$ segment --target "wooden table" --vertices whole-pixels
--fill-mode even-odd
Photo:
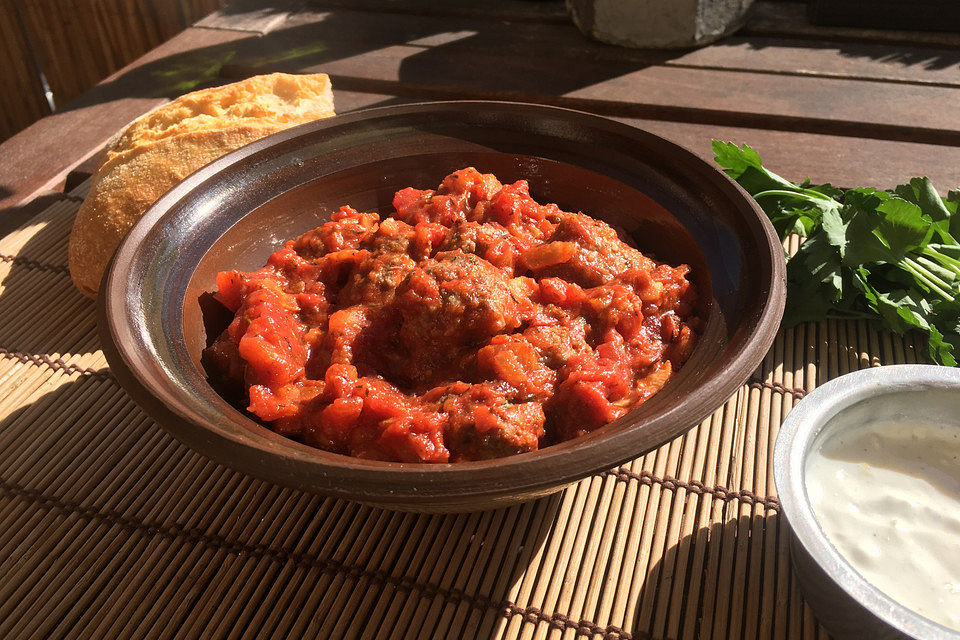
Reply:
[[[370,617],[378,637],[424,637],[441,628],[450,638],[496,630],[506,637],[705,638],[811,638],[823,634],[802,605],[791,577],[767,457],[780,419],[798,398],[824,380],[862,366],[919,359],[914,347],[857,323],[821,323],[785,332],[751,382],[703,425],[634,464],[584,481],[575,495],[476,517],[420,520],[287,492],[239,476],[196,457],[141,417],[115,386],[96,345],[92,306],[71,290],[65,276],[65,235],[97,152],[120,127],[152,107],[189,90],[271,71],[326,72],[333,78],[337,112],[417,100],[496,99],[545,103],[596,112],[659,134],[709,159],[712,137],[756,147],[769,167],[788,178],[890,187],[914,175],[928,175],[942,191],[960,186],[960,35],[812,27],[800,3],[759,1],[747,26],[733,37],[695,51],[635,51],[589,42],[571,24],[560,1],[510,0],[485,4],[463,0],[239,0],[165,43],[67,106],[0,145],[0,237],[43,210],[32,228],[0,241],[0,395],[23,398],[0,408],[0,562],[16,580],[0,580],[0,629],[13,637],[211,637],[295,634],[364,637],[366,622],[331,616],[343,609]],[[173,493],[154,509],[124,503],[125,496],[83,492],[114,472],[72,454],[33,474],[45,453],[26,439],[22,456],[8,460],[23,433],[66,443],[75,431],[104,451],[95,409],[70,408],[94,389],[120,408],[110,423],[131,447],[128,486],[166,496],[141,441],[166,455]],[[352,543],[354,535],[377,536],[406,531],[407,541],[450,535],[442,572],[410,548]],[[221,502],[217,491],[241,487],[252,502]],[[344,536],[329,556],[311,551],[325,536]],[[101,554],[64,556],[73,539],[54,533],[61,527],[77,537],[79,549]],[[49,309],[69,298],[76,317],[58,319]],[[148,562],[170,562],[170,572],[151,573],[138,562],[137,552]],[[282,577],[300,590],[273,592],[270,581]],[[390,560],[406,562],[413,577],[392,573]],[[516,577],[486,570],[509,563],[520,571]],[[210,523],[198,505],[221,505]],[[58,474],[87,480],[44,485]],[[639,578],[617,590],[626,567]],[[520,569],[536,562],[540,573],[531,578]],[[634,505],[625,511],[599,509],[605,504]],[[592,508],[604,517],[590,530]],[[577,579],[590,581],[592,591],[579,591]],[[276,518],[287,508],[299,520]],[[24,294],[38,282],[46,293]]]
[[[805,21],[802,3],[761,1],[743,31],[712,46],[693,51],[653,52],[631,50],[590,42],[575,29],[559,1],[502,0],[487,8],[465,0],[436,3],[425,0],[277,0],[260,9],[261,2],[242,0],[206,18],[111,77],[61,111],[38,122],[0,146],[0,225],[7,230],[37,208],[28,204],[43,195],[46,203],[59,192],[68,173],[89,158],[117,129],[155,105],[188,90],[268,71],[325,71],[333,77],[338,112],[413,100],[500,99],[546,103],[601,113],[660,134],[708,158],[711,137],[751,143],[770,166],[785,176],[853,185],[892,186],[905,177],[926,174],[944,191],[960,182],[960,35],[810,27]]]

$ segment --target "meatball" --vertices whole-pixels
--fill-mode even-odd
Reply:
[[[493,223],[461,222],[452,227],[440,247],[440,251],[461,250],[466,253],[470,253],[483,256],[487,249],[492,245],[509,237],[509,232],[500,225]]]
[[[403,355],[396,353],[392,346],[395,341],[396,321],[395,309],[388,306],[357,305],[338,310],[330,316],[327,330],[320,348],[312,350],[307,372],[315,376],[332,364],[352,364],[363,374],[394,378]]]
[[[473,167],[467,167],[446,176],[439,187],[437,194],[463,194],[466,198],[466,205],[471,208],[476,206],[479,202],[490,200],[503,186],[499,180],[492,174],[483,174]]]
[[[444,251],[457,249],[480,256],[495,266],[513,273],[517,257],[534,245],[531,240],[513,235],[501,225],[494,223],[461,222],[454,226],[446,236],[439,250]]]
[[[533,269],[538,277],[556,276],[573,281],[582,286],[593,287],[606,283],[630,269],[652,269],[655,265],[654,261],[622,242],[614,229],[605,223],[578,213],[564,215],[549,241],[561,248],[567,249],[567,245],[558,243],[573,243],[577,250],[563,252],[569,256],[561,263]]]
[[[559,369],[569,360],[578,354],[592,351],[584,337],[584,327],[578,326],[571,328],[560,326],[538,326],[527,329],[523,334],[524,338],[540,353],[548,366],[554,369]]]
[[[500,182],[491,174],[481,174],[471,166],[447,176],[436,191],[409,188],[398,191],[392,201],[398,218],[412,225],[424,222],[437,223],[448,227],[464,220],[484,217],[485,207],[489,205],[489,198],[501,188]],[[482,211],[475,211],[479,206]]]
[[[380,223],[376,233],[366,237],[366,243],[364,247],[374,252],[395,253],[407,253],[409,246],[415,235],[414,227],[393,218],[387,218]]]
[[[427,397],[443,393],[439,409],[449,417],[444,433],[444,444],[450,452],[450,461],[491,459],[536,450],[543,435],[545,418],[541,402],[512,403],[508,401],[499,385],[492,383],[469,384],[458,383],[449,387],[433,390]]]
[[[463,355],[465,348],[482,343],[495,334],[510,331],[519,326],[532,307],[519,288],[511,285],[511,280],[504,272],[480,257],[459,251],[439,252],[435,258],[425,260],[411,273],[398,292],[396,303],[402,317],[400,333],[401,341],[411,356],[408,377],[421,383],[433,381],[440,372]]]
[[[313,446],[362,458],[408,462],[448,462],[449,454],[442,441],[442,429],[447,417],[440,413],[422,408],[388,382],[378,378],[360,376],[358,369],[346,364],[333,364],[326,370],[322,393],[313,404],[314,411],[308,416],[302,434],[305,442]]]
[[[381,253],[366,257],[353,271],[339,295],[338,304],[343,305],[372,304],[381,305],[388,304],[395,297],[397,288],[416,267],[416,262],[404,253]]]
[[[423,261],[404,282],[398,295],[398,304],[403,318],[402,335],[408,346],[413,347],[439,342],[448,345],[480,342],[493,335],[514,329],[522,323],[522,316],[529,306],[529,301],[518,299],[505,273],[480,257],[457,250],[438,253],[435,258]]]

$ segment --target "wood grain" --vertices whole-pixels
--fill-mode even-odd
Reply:
[[[307,0],[276,0],[265,6],[263,2],[255,0],[237,0],[225,7],[202,18],[192,26],[210,29],[220,29],[265,34],[284,25],[291,16],[302,8]]]
[[[569,19],[564,3],[560,0],[501,0],[495,3],[478,3],[471,0],[447,0],[441,3],[430,0],[308,0],[310,6],[323,10],[361,10],[374,13],[407,14],[430,16],[457,17],[517,21],[569,23]]]
[[[0,75],[0,139],[5,139],[35,120],[49,113],[49,107],[27,42],[13,0],[0,0],[0,69],[5,70]]]
[[[957,50],[946,46],[905,48],[875,42],[832,42],[809,32],[805,38],[770,37],[770,3],[760,3],[752,34],[692,52],[639,52],[596,44],[582,37],[563,17],[560,2],[504,2],[485,14],[464,1],[438,7],[381,0],[363,0],[345,11],[337,0],[313,0],[306,10],[269,25],[242,9],[221,11],[210,17],[209,27],[192,30],[145,56],[51,121],[0,147],[9,162],[0,167],[1,208],[24,198],[79,161],[129,119],[194,82],[220,82],[266,69],[333,71],[338,88],[382,97],[370,101],[484,97],[546,102],[643,120],[694,149],[707,137],[697,125],[748,132],[747,138],[770,148],[798,173],[835,170],[834,181],[893,183],[901,173],[936,173],[940,181],[955,182],[949,147],[943,162],[931,163],[937,145],[957,144],[957,110],[952,108],[957,75]],[[803,162],[804,154],[788,151],[814,141],[822,151],[815,164]],[[565,63],[541,69],[538,62],[543,47]],[[67,132],[81,132],[76,144],[65,150],[56,142]],[[267,34],[254,41],[225,31],[232,28]],[[776,3],[788,20],[797,20],[790,3]],[[864,148],[864,160],[847,168],[856,147]],[[110,109],[95,106],[119,98],[133,100]],[[102,28],[122,40],[124,29],[119,24]],[[912,144],[896,153],[890,139]],[[209,76],[226,63],[220,79]]]
[[[62,107],[115,71],[181,31],[193,21],[224,4],[219,0],[1,0],[0,10],[0,81],[8,88],[15,85],[18,90],[6,91],[0,101],[0,139],[8,137],[48,112],[40,74],[46,78],[52,98],[58,107]]]
[[[960,46],[960,34],[947,32],[926,32],[891,29],[877,29],[821,26],[812,24],[807,18],[807,3],[796,1],[766,1],[762,0],[754,5],[751,17],[742,33],[772,35],[794,38],[832,40],[851,42],[873,42],[910,48],[927,46],[956,48]]]
[[[0,213],[29,199],[38,190],[54,188],[71,168],[96,151],[122,126],[159,104],[215,77],[218,62],[229,50],[216,48],[246,36],[242,32],[196,29],[183,32],[134,63],[116,73],[74,102],[64,106],[61,111],[35,123],[0,145],[0,155],[4,160],[0,165]]]
[[[452,23],[445,25],[418,18],[389,18],[396,36],[387,36],[385,19],[359,12],[296,15],[276,39],[264,38],[255,49],[239,51],[223,71],[232,79],[269,71],[325,71],[353,90],[405,94],[517,100],[548,103],[623,116],[916,141],[934,144],[960,145],[960,111],[954,108],[956,99],[953,86],[911,85],[873,80],[774,74],[729,68],[657,65],[627,57],[616,62],[583,54],[582,48],[613,49],[586,42],[574,29],[537,25],[554,39],[542,44],[539,40],[517,37],[517,26],[494,21],[473,24],[473,28],[457,29],[465,24]],[[547,46],[563,64],[542,65],[542,46]],[[342,39],[344,32],[356,37],[348,43]],[[942,77],[955,78],[948,68]]]
[[[616,118],[662,136],[712,161],[711,140],[716,139],[750,145],[759,152],[766,166],[791,180],[800,181],[808,176],[815,183],[829,182],[844,187],[867,186],[890,189],[914,176],[928,175],[942,194],[960,185],[960,148],[926,144],[742,127],[719,126],[623,118]]]
[[[309,8],[286,20],[284,26],[290,40],[298,38],[298,27],[310,25],[309,36],[325,44],[331,58],[362,50],[374,50],[393,45],[407,44],[424,47],[456,46],[453,50],[481,54],[494,50],[506,54],[528,55],[534,47],[540,52],[549,51],[552,59],[585,59],[619,65],[688,67],[703,69],[893,81],[960,86],[960,52],[958,48],[914,47],[908,50],[884,44],[825,39],[735,35],[705,48],[676,51],[641,50],[603,45],[586,38],[569,22],[512,22],[496,19],[496,13],[483,19],[445,16],[366,12],[346,7],[333,11],[317,11],[311,2]],[[216,19],[226,27],[243,28],[244,12],[239,16],[215,13],[200,24]]]

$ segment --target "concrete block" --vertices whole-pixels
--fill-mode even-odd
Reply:
[[[743,18],[754,0],[565,0],[574,22],[585,35],[607,43],[636,48],[683,48],[706,45],[737,30],[743,23]]]

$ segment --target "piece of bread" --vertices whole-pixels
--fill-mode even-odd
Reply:
[[[251,78],[224,86],[189,93],[140,117],[122,131],[108,150],[103,163],[92,177],[91,188],[76,217],[69,244],[69,268],[75,286],[88,297],[95,298],[106,266],[124,236],[150,205],[173,186],[194,171],[225,154],[255,140],[290,127],[334,115],[331,82],[326,74],[295,75],[276,73]]]

